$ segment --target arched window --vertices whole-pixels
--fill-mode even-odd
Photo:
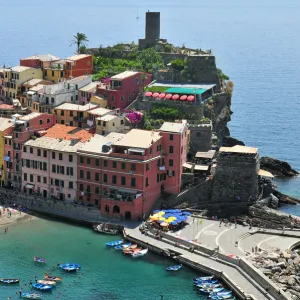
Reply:
[[[120,213],[120,207],[116,205],[113,207],[113,213]]]

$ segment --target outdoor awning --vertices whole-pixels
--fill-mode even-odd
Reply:
[[[137,148],[129,148],[128,151],[133,152],[141,153],[145,153],[145,149]]]
[[[183,166],[184,167],[190,169],[192,169],[193,165],[188,163],[184,163]]]
[[[204,165],[195,165],[194,170],[203,171],[207,171],[209,167],[210,166]]]
[[[258,171],[258,175],[265,177],[275,178],[274,177],[270,172],[269,172],[261,169]]]
[[[29,189],[33,189],[34,187],[34,185],[32,184],[27,184],[26,183],[25,188]]]

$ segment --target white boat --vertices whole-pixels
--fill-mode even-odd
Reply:
[[[137,252],[134,252],[132,255],[133,258],[141,257],[146,255],[148,251],[148,249],[144,249]]]
[[[51,286],[56,285],[56,282],[55,281],[45,280],[38,280],[37,282],[41,284],[49,285],[53,285]]]

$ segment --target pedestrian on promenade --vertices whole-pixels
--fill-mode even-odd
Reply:
[[[220,228],[222,224],[222,220],[221,218],[219,225]]]

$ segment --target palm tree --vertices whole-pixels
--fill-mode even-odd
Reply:
[[[80,49],[82,46],[86,46],[86,42],[88,42],[89,41],[84,33],[80,33],[78,32],[77,34],[72,37],[74,38],[70,46],[73,46],[71,45],[76,44],[77,46],[77,53],[80,54]]]

